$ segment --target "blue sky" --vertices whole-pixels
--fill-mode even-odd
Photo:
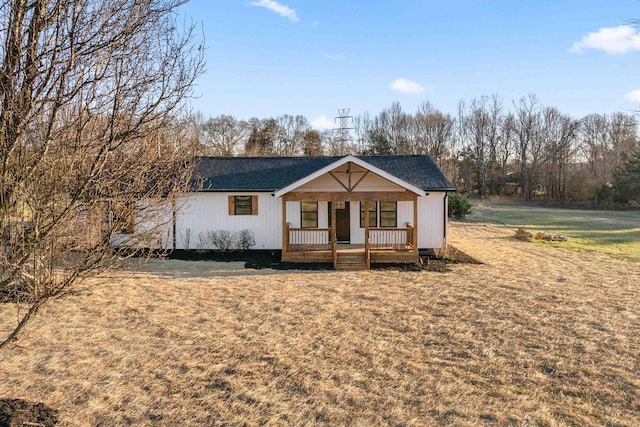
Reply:
[[[640,34],[628,21],[640,17],[640,0],[558,0],[554,1],[452,0],[446,1],[416,0],[327,1],[297,0],[193,0],[180,8],[180,13],[202,25],[206,45],[207,73],[198,79],[195,92],[199,97],[191,102],[191,107],[207,116],[230,114],[242,119],[302,113],[319,128],[330,127],[338,108],[350,108],[353,116],[368,111],[374,115],[397,100],[405,111],[413,112],[426,99],[440,110],[454,114],[459,100],[494,94],[501,96],[508,107],[516,99],[534,92],[544,106],[555,106],[577,118],[593,112],[634,111],[640,108]]]

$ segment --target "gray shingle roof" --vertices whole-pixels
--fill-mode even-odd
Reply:
[[[326,157],[203,157],[199,159],[192,178],[192,188],[197,191],[213,192],[234,191],[256,191],[273,192],[285,187],[344,157],[342,156],[328,156]],[[402,180],[426,191],[451,191],[455,188],[431,158],[425,155],[415,156],[356,156],[360,159]]]

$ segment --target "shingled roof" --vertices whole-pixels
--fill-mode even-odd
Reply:
[[[204,157],[200,158],[192,176],[192,188],[197,191],[214,192],[249,191],[262,192],[273,192],[285,187],[343,158],[343,156],[324,156],[322,157]],[[453,191],[454,187],[432,159],[425,155],[413,156],[357,156],[357,158],[425,191]]]

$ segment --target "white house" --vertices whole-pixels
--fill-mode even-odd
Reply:
[[[341,157],[202,157],[195,169],[192,181],[194,191],[189,194],[172,227],[176,234],[166,242],[175,249],[216,249],[199,237],[211,232],[225,230],[234,233],[250,229],[256,239],[253,249],[282,251],[282,262],[332,262],[336,268],[367,268],[372,263],[419,262],[419,251],[445,248],[447,237],[447,192],[454,191],[453,186],[429,156],[345,156]]]

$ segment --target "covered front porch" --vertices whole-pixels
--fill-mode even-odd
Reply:
[[[418,220],[417,195],[409,190],[379,192],[318,192],[300,191],[288,193],[282,196],[283,239],[282,262],[331,263],[337,269],[355,270],[360,269],[369,269],[371,264],[384,263],[419,263],[417,226]],[[323,216],[326,208],[326,219],[327,227],[318,227],[318,218]],[[300,221],[294,221],[297,211],[290,206],[294,204],[300,206]],[[305,206],[316,207],[316,210],[304,211]],[[305,213],[311,218],[316,220],[305,222]],[[407,218],[410,210],[411,218]]]

